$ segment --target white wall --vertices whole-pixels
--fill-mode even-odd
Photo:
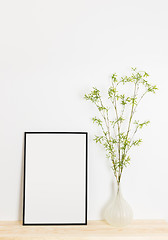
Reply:
[[[167,95],[168,79],[167,75],[168,57],[168,17],[167,13],[168,5],[167,0],[143,0],[139,1],[131,0],[123,1],[101,0],[31,0],[27,1],[17,0],[0,1],[0,220],[12,220],[21,219],[21,187],[23,160],[23,131],[89,131],[89,219],[97,219],[101,218],[102,209],[110,197],[112,176],[104,152],[100,146],[95,144],[92,139],[96,129],[92,124],[90,119],[96,112],[93,106],[83,100],[83,94],[90,90],[93,85],[102,89],[108,86],[110,73],[117,72],[121,74],[129,73],[129,68],[135,66],[150,73],[152,80],[160,89],[157,95],[149,97],[141,110],[141,117],[152,121],[150,127],[145,129],[143,137],[143,145],[133,153],[131,165],[124,173],[123,184],[123,192],[125,197],[132,206],[135,218],[168,218],[168,190],[167,186],[168,180],[168,170],[167,137],[168,133],[167,116]]]

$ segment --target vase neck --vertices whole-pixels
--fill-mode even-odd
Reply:
[[[117,194],[121,192],[121,183],[118,183],[117,181],[116,191],[117,189]]]

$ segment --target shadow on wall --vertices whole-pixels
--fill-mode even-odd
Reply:
[[[23,138],[23,142],[22,140],[23,145],[22,150],[21,165],[20,178],[20,184],[19,199],[18,213],[18,217],[19,221],[22,221],[23,219],[23,187],[24,171],[24,135]]]

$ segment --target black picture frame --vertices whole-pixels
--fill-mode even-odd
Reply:
[[[87,190],[88,186],[88,132],[24,132],[24,170],[23,187],[23,218],[22,225],[40,226],[45,225],[87,225],[87,199],[88,195]],[[85,200],[84,198],[85,204],[85,218],[83,224],[82,222],[78,223],[79,222],[69,223],[48,223],[26,223],[25,218],[25,214],[26,208],[25,210],[26,192],[26,166],[27,162],[26,157],[26,139],[28,135],[30,135],[31,134],[78,134],[82,134],[86,136],[86,141],[85,164]]]

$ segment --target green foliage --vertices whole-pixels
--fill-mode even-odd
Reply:
[[[132,68],[132,72],[130,76],[126,76],[119,78],[115,72],[111,78],[111,85],[108,89],[107,93],[110,104],[108,107],[103,104],[102,98],[98,89],[94,87],[92,91],[88,94],[85,94],[84,98],[88,101],[90,101],[95,104],[101,117],[93,117],[92,119],[93,123],[100,127],[102,131],[102,136],[94,136],[94,142],[102,144],[107,153],[106,156],[111,161],[112,165],[112,169],[118,183],[120,182],[122,173],[124,167],[127,167],[130,163],[130,157],[128,153],[132,147],[138,146],[142,143],[142,138],[134,139],[137,132],[145,126],[146,126],[151,122],[147,121],[140,122],[140,121],[134,119],[134,115],[137,110],[137,108],[141,101],[147,93],[155,93],[158,89],[155,85],[151,85],[148,80],[149,74],[143,70],[138,72],[136,68]],[[127,91],[125,87],[128,83],[131,90],[132,88],[132,95],[128,95]],[[124,113],[126,108],[129,112],[129,114]],[[109,118],[110,114],[113,116]]]
[[[100,98],[100,91],[96,88],[94,86],[93,91],[89,92],[91,93],[87,95],[86,93],[84,97],[86,100],[89,100],[93,102],[94,103],[98,102],[98,101]]]

